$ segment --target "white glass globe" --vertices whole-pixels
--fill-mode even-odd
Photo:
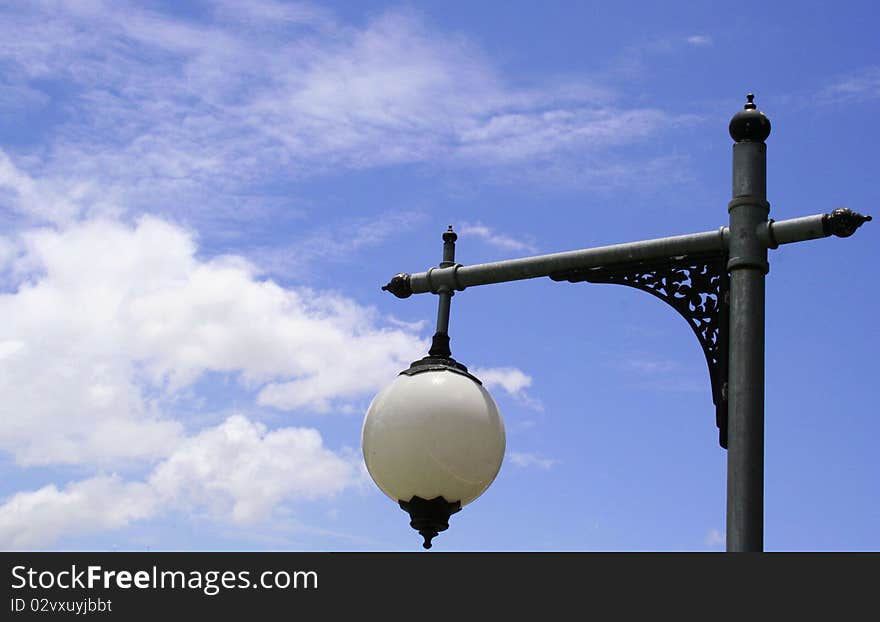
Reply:
[[[372,478],[383,492],[395,501],[408,501],[415,496],[428,500],[441,496],[449,503],[459,502],[463,506],[480,496],[494,480],[500,468],[505,450],[505,435],[503,421],[496,404],[486,389],[467,375],[447,369],[432,369],[411,375],[401,374],[374,398],[367,411],[362,432],[362,446],[366,465]]]

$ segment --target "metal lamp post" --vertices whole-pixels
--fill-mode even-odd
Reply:
[[[733,140],[733,196],[728,205],[729,225],[706,232],[467,266],[455,263],[452,227],[444,235],[444,255],[439,267],[415,274],[399,273],[383,289],[400,298],[430,292],[439,296],[438,322],[429,356],[413,364],[402,376],[421,377],[425,391],[397,380],[374,399],[364,421],[363,448],[368,469],[379,487],[411,515],[411,525],[424,535],[426,549],[434,535],[448,527],[449,516],[483,492],[498,473],[504,448],[503,424],[492,399],[465,367],[451,358],[448,333],[450,302],[454,292],[481,285],[541,277],[557,281],[622,284],[645,291],[668,303],[688,321],[703,349],[709,370],[720,445],[727,450],[727,551],[763,551],[765,277],[769,269],[768,251],[781,245],[831,236],[847,237],[871,218],[842,207],[829,213],[775,222],[768,218],[770,206],[766,199],[766,141],[771,128],[769,119],[758,110],[750,93],[744,108],[733,116],[728,129]]]

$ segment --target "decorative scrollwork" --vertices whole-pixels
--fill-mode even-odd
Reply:
[[[710,373],[713,401],[716,407],[716,424],[719,429],[719,441],[722,447],[727,448],[727,388],[729,301],[729,276],[726,269],[727,254],[681,256],[656,262],[636,262],[620,265],[567,271],[551,275],[552,279],[558,281],[604,283],[626,285],[650,293],[673,307],[690,325],[702,347]]]

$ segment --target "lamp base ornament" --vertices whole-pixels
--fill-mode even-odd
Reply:
[[[449,516],[461,510],[461,503],[458,501],[451,503],[441,496],[428,500],[423,499],[415,495],[408,501],[399,501],[400,507],[410,515],[411,519],[410,525],[424,537],[423,548],[430,549],[432,545],[431,540],[441,532],[449,528]]]

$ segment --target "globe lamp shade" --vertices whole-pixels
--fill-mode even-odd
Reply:
[[[415,363],[374,398],[367,411],[362,432],[362,446],[366,465],[371,476],[381,490],[411,515],[411,525],[425,537],[425,548],[431,548],[431,538],[448,527],[449,516],[481,495],[490,485],[499,471],[505,451],[505,435],[503,421],[497,406],[485,387],[461,365],[451,359],[435,364]],[[436,363],[438,359],[424,361]]]

